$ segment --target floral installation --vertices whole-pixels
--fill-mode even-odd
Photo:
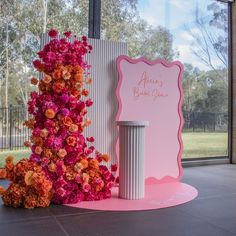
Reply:
[[[6,178],[12,181],[7,191],[0,187],[0,192],[5,205],[17,207],[22,206],[29,208],[41,206],[48,206],[50,202],[57,204],[65,204],[76,203],[82,201],[89,201],[105,199],[111,197],[111,192],[115,179],[113,174],[117,169],[116,165],[111,165],[111,171],[103,163],[109,161],[109,156],[96,150],[92,143],[95,141],[93,137],[84,137],[83,130],[91,124],[91,120],[86,117],[87,109],[93,105],[93,101],[88,97],[89,91],[83,87],[92,82],[88,72],[90,67],[84,60],[84,56],[92,51],[92,46],[88,42],[86,37],[84,36],[79,40],[75,38],[72,43],[66,39],[72,37],[72,33],[68,31],[64,33],[64,38],[58,39],[58,33],[54,28],[47,33],[51,37],[51,41],[38,53],[39,59],[33,61],[33,65],[38,71],[42,73],[42,79],[32,78],[31,83],[39,88],[39,92],[32,92],[28,104],[28,110],[32,117],[24,123],[25,125],[32,130],[31,140],[25,142],[25,146],[30,147],[32,152],[28,160],[22,160],[14,166],[11,161],[11,170],[9,170],[7,162],[5,168],[0,169],[0,177]],[[36,179],[44,180],[47,187],[45,190],[45,196],[37,194],[42,190]],[[19,167],[22,171],[20,177],[15,178]],[[43,200],[38,196],[45,197]],[[26,184],[30,182],[30,186]]]
[[[31,208],[38,207],[45,207],[49,206],[51,200],[52,194],[52,183],[46,176],[41,166],[34,162],[27,159],[23,159],[15,165],[13,163],[13,157],[9,155],[6,159],[5,169],[0,169],[0,177],[7,179],[11,182],[9,187],[5,190],[2,188],[0,188],[0,195],[2,195],[3,202],[6,206],[19,207]]]

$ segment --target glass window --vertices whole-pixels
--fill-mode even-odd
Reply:
[[[184,150],[183,158],[196,158],[226,156],[228,155],[228,4],[213,0],[192,0],[188,1],[176,0],[126,0],[112,1],[102,0],[101,38],[116,41],[123,41],[128,43],[128,52],[131,57],[137,57],[144,56],[151,60],[158,57],[168,60],[179,60],[185,65],[185,72],[183,81],[184,95],[183,111],[185,119],[185,124],[183,132]]]
[[[74,33],[80,36],[84,34],[87,35],[88,29],[88,12],[89,0],[78,1],[76,0],[12,0],[1,0],[0,9],[0,138],[0,150],[10,148],[14,149],[23,146],[23,141],[27,139],[28,133],[22,125],[27,115],[27,104],[29,93],[33,89],[30,84],[30,80],[33,74],[33,70],[32,61],[37,57],[36,53],[39,51],[41,34],[52,28],[57,28],[59,32],[63,32],[69,29]]]

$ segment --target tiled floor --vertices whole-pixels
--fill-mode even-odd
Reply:
[[[218,236],[236,236],[236,165],[217,165],[211,166],[185,168],[185,173],[184,182],[195,186],[199,191],[199,195],[197,199],[186,204],[166,209],[148,211],[132,212],[104,212],[80,209],[61,206],[52,206],[46,209],[37,209],[29,210],[8,208],[0,205],[0,236],[35,236],[40,235],[47,236],[59,236],[63,235],[84,236],[124,236],[128,235],[137,236]]]

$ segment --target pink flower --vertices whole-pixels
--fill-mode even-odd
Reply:
[[[33,64],[36,69],[39,69],[42,65],[40,60],[35,60],[34,59]]]
[[[117,166],[118,165],[114,164],[112,165],[111,166],[111,171],[113,172],[117,171]]]
[[[53,29],[51,29],[48,33],[49,37],[54,38],[56,38],[58,34],[57,30]]]
[[[82,188],[84,192],[89,192],[91,188],[91,185],[85,182],[84,184],[83,182]]]
[[[88,137],[85,139],[89,142],[94,142],[95,141],[94,137]]]
[[[68,39],[71,35],[73,33],[70,31],[66,31],[65,33],[64,31],[64,37],[65,35]]]
[[[86,106],[88,107],[92,106],[93,102],[91,99],[88,99],[86,102]]]

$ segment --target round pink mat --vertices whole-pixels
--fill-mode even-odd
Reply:
[[[68,206],[87,209],[101,210],[114,211],[127,211],[146,210],[157,209],[169,207],[185,203],[190,201],[197,197],[198,191],[193,187],[187,184],[179,182],[171,182],[173,183],[153,184],[145,184],[145,198],[138,200],[126,200],[118,198],[118,188],[113,188],[112,195],[110,199],[98,201],[88,202],[82,202],[75,204],[69,204]]]

